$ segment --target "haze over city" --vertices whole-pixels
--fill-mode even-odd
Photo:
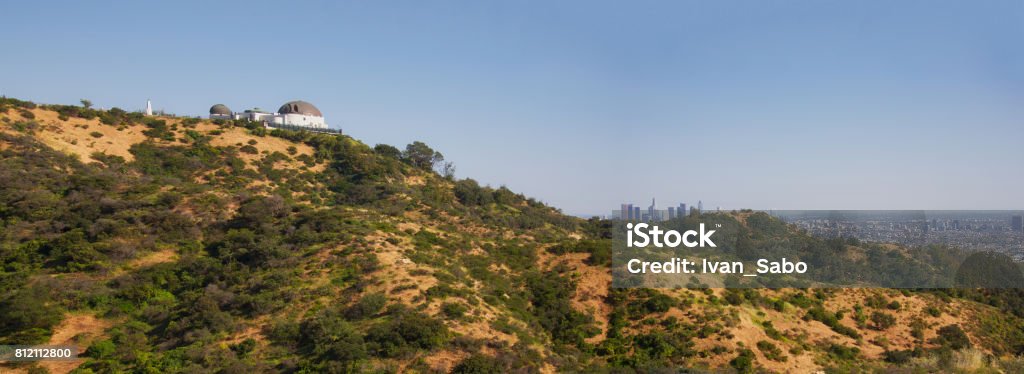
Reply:
[[[706,209],[1024,209],[1024,3],[1018,1],[954,2],[703,2],[625,3],[586,2],[444,3],[396,2],[296,3],[283,10],[279,4],[242,2],[128,3],[104,8],[81,2],[43,2],[5,4],[5,58],[0,60],[0,94],[45,103],[72,104],[85,97],[100,107],[140,110],[150,98],[156,108],[180,115],[204,115],[212,103],[272,108],[293,98],[315,102],[331,125],[368,144],[385,143],[401,147],[418,139],[439,150],[457,166],[456,175],[494,186],[505,185],[574,214],[605,214],[625,201],[646,207],[652,196],[666,206],[703,200]]]

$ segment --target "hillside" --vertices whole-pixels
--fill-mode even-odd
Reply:
[[[369,146],[348,136],[265,129],[258,124],[165,117],[0,99],[0,317],[0,344],[75,343],[86,359],[75,363],[7,364],[6,369],[93,372],[482,372],[645,371],[667,367],[784,372],[908,369],[1018,372],[1024,369],[1024,327],[1017,290],[765,289],[611,289],[608,223],[578,219],[503,187],[493,188],[434,172],[442,154],[417,141],[402,149],[386,145]],[[807,236],[761,213],[732,212],[706,217],[736,222],[739,235],[766,241],[848,246],[855,252],[866,243],[830,243]]]

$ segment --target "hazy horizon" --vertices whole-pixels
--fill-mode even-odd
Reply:
[[[204,115],[210,106],[220,102],[238,111],[256,106],[273,111],[286,100],[301,99],[319,106],[331,126],[369,144],[384,143],[400,146],[420,139],[441,152],[457,166],[456,176],[524,193],[573,214],[608,214],[624,202],[646,207],[655,196],[661,207],[703,200],[705,209],[1009,210],[1024,210],[1024,1],[865,2],[847,3],[810,2],[519,2],[515,3],[437,2],[300,2],[288,5],[245,2],[121,3],[114,5],[45,1],[7,4],[4,43],[9,57],[0,61],[0,95],[46,103],[74,104],[84,97],[98,106],[140,110],[150,98],[155,108],[182,115]]]

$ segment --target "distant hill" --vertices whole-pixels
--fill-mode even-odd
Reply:
[[[791,372],[909,369],[1019,372],[1024,369],[1024,326],[1020,317],[1023,299],[1016,290],[760,289],[611,289],[608,222],[577,218],[503,187],[495,188],[436,172],[442,154],[419,142],[400,149],[389,145],[370,146],[348,136],[268,129],[253,123],[145,116],[116,109],[105,111],[0,98],[0,314],[0,344],[75,344],[83,349],[84,362],[8,363],[5,369],[93,372],[535,372],[648,371],[664,368]],[[789,240],[829,246],[761,213],[758,228],[747,225],[752,213],[730,212],[716,216],[738,222],[748,235],[770,235],[756,240]]]

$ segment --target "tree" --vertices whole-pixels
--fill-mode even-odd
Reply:
[[[93,103],[90,100],[86,99],[81,99],[80,101],[83,107],[87,109],[89,109],[91,108]]]
[[[403,160],[416,167],[427,170],[432,170],[438,164],[443,162],[444,158],[442,154],[434,150],[424,143],[416,141],[407,146],[403,154]]]
[[[374,147],[374,151],[378,154],[382,156],[397,159],[402,159],[402,152],[398,149],[393,146],[386,144],[378,144]]]
[[[441,173],[444,178],[450,181],[454,179],[455,173],[455,165],[451,162],[444,162],[442,168]]]
[[[487,205],[493,203],[493,197],[492,192],[485,189],[478,184],[475,180],[467,178],[454,183],[454,193],[457,199],[464,205],[470,206],[475,205]]]

